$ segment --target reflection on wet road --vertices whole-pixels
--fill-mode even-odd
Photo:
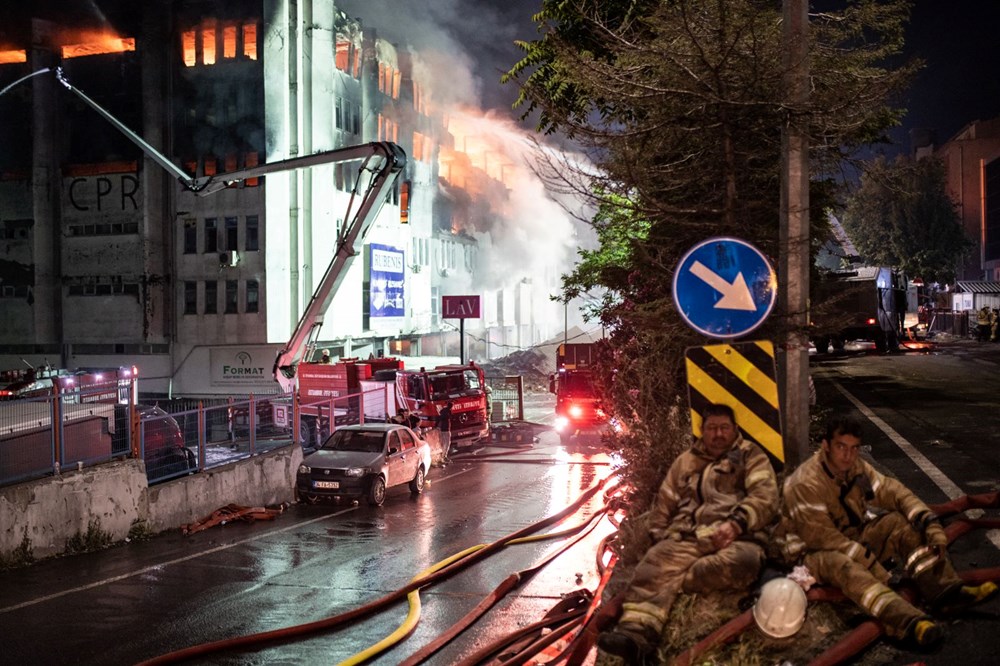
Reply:
[[[547,431],[528,449],[485,448],[470,459],[432,470],[425,494],[411,498],[405,486],[391,490],[383,508],[345,503],[294,506],[275,522],[224,525],[185,538],[176,532],[106,551],[41,563],[26,569],[0,574],[0,621],[5,639],[5,660],[16,663],[130,664],[188,646],[310,622],[347,612],[406,585],[417,573],[466,548],[495,541],[559,511],[613,472],[606,456],[595,443],[562,448],[555,435]],[[505,599],[455,643],[435,655],[430,663],[453,663],[480,646],[542,617],[564,594],[581,587],[595,588],[597,544],[612,528],[605,518],[597,528]],[[370,663],[398,664],[456,621],[513,572],[531,567],[560,545],[553,540],[514,545],[421,592],[422,616],[411,636]],[[408,612],[403,600],[386,611],[340,629],[246,651],[210,655],[200,663],[338,663],[392,632]],[[583,523],[604,505],[599,492],[575,514],[548,532]]]

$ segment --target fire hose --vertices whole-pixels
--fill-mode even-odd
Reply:
[[[859,653],[882,635],[884,629],[881,623],[874,619],[869,619],[861,624],[811,662],[809,666],[831,666],[842,663]],[[688,666],[709,650],[736,639],[754,624],[751,610],[748,610],[723,625],[676,657],[674,663],[680,666]],[[977,495],[963,496],[944,504],[928,507],[939,516],[952,516],[972,508],[990,508],[1000,506],[1000,491]],[[985,519],[957,518],[944,529],[950,542],[976,528],[1000,529],[1000,519]],[[1000,579],[1000,567],[959,572],[959,576],[966,582],[972,584]],[[846,597],[836,588],[818,587],[810,590],[806,597],[811,601],[841,601]],[[899,591],[911,603],[915,596],[910,589]]]
[[[461,552],[431,567],[426,575],[415,578],[403,587],[350,611],[317,621],[191,646],[141,662],[141,666],[176,663],[184,660],[230,650],[254,648],[266,643],[287,640],[346,625],[385,609],[420,589],[442,581],[497,552],[513,542],[529,537],[540,530],[560,522],[577,511],[609,482],[615,475],[609,475],[587,490],[565,509],[489,544],[476,546]],[[399,641],[413,629],[405,622],[392,636]]]

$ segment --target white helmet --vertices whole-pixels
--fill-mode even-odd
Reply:
[[[753,608],[753,617],[761,631],[772,638],[784,638],[795,634],[803,625],[806,613],[807,599],[805,592],[797,583],[787,578],[782,577],[771,580],[762,587],[760,596]]]

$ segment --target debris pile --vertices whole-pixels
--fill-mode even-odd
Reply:
[[[548,377],[553,371],[554,361],[538,349],[528,349],[521,351],[516,351],[502,358],[489,360],[481,364],[487,377],[516,376],[523,377],[524,391],[529,392],[548,391]]]

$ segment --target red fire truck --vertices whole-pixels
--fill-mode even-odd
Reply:
[[[606,426],[608,419],[593,385],[592,368],[595,354],[595,343],[564,343],[557,348],[556,359],[557,372],[550,376],[550,391],[557,396],[555,428],[564,444],[569,443],[572,438],[584,435],[597,435]]]

